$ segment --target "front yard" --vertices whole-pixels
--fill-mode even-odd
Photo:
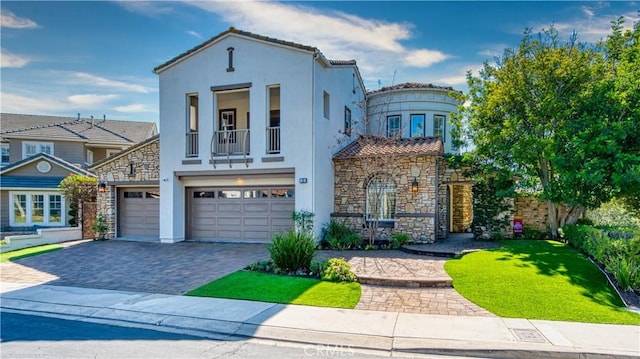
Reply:
[[[583,255],[562,243],[546,241],[516,240],[503,242],[505,247],[468,254],[461,258],[448,261],[445,265],[445,269],[452,278],[455,289],[467,299],[497,315],[505,317],[597,323],[626,324],[640,324],[640,314],[628,311],[601,271]]]

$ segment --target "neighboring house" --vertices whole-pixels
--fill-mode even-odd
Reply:
[[[93,164],[90,168],[98,177],[99,183],[105,185],[104,191],[99,191],[97,197],[98,206],[97,213],[104,216],[109,227],[107,238],[151,238],[157,240],[159,235],[159,203],[160,199],[159,186],[159,136],[156,135],[115,155]]]
[[[69,203],[55,190],[62,179],[71,173],[91,175],[86,169],[92,163],[103,159],[157,134],[156,123],[141,122],[87,119],[51,116],[12,114],[1,113],[0,118],[3,167],[0,171],[0,189],[2,214],[0,218],[0,227],[3,231],[41,227],[64,226],[69,223],[67,214]],[[62,214],[58,215],[58,206]]]
[[[155,68],[155,73],[159,75],[160,106],[160,240],[168,243],[191,239],[214,239],[268,242],[274,233],[292,227],[291,212],[302,210],[314,212],[316,229],[327,222],[334,207],[334,193],[332,157],[339,141],[353,124],[363,117],[362,109],[365,98],[364,86],[355,61],[329,61],[317,48],[274,39],[230,28],[202,44]]]

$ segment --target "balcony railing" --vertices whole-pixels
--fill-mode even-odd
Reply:
[[[186,134],[186,157],[197,157],[199,152],[198,148],[198,132],[190,132]]]
[[[250,151],[250,144],[249,129],[240,129],[236,130],[226,130],[214,131],[211,143],[211,150],[212,156],[248,155]]]
[[[267,127],[266,131],[267,137],[267,148],[266,150],[267,154],[279,154],[281,150],[280,143],[280,127]]]

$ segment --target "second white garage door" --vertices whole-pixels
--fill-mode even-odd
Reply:
[[[188,198],[187,235],[188,239],[207,239],[269,242],[275,233],[293,228],[292,214],[295,209],[294,189],[290,187],[256,187],[254,188],[190,188],[187,192]]]

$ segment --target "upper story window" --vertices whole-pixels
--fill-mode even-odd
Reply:
[[[411,132],[410,136],[413,137],[424,137],[425,135],[425,115],[423,114],[412,114],[411,117]]]
[[[330,119],[330,94],[325,91],[324,90],[323,99],[323,110],[324,118],[329,119]]]
[[[279,154],[281,150],[280,131],[281,122],[280,113],[280,86],[269,86],[267,91],[269,104],[269,114],[267,130],[267,143],[266,154]]]
[[[1,144],[1,159],[0,163],[1,165],[5,165],[9,164],[10,160],[10,153],[9,144]]]
[[[447,141],[446,140],[445,134],[446,118],[444,115],[434,115],[434,137],[441,137],[443,142]]]
[[[87,149],[86,158],[86,163],[91,164],[94,162],[94,154],[92,150]]]
[[[198,151],[198,128],[199,124],[198,117],[198,103],[199,103],[197,94],[187,94],[187,111],[186,152],[186,157],[197,157],[199,152]]]
[[[234,49],[233,47],[229,47],[228,49],[227,47],[228,55],[228,67],[226,71],[228,72],[232,72],[234,71],[233,62],[233,55]]]
[[[54,147],[53,143],[49,142],[32,142],[25,141],[23,144],[23,159],[28,158],[35,155],[39,153],[46,153],[50,155],[54,155]]]
[[[106,149],[106,157],[109,157],[114,155],[122,151],[118,149]]]
[[[345,107],[344,124],[344,133],[349,136],[351,135],[352,123],[352,117],[351,110],[347,107]]]
[[[391,138],[394,137],[399,137],[401,134],[401,116],[399,115],[390,115],[392,116],[387,116],[387,137]]]

